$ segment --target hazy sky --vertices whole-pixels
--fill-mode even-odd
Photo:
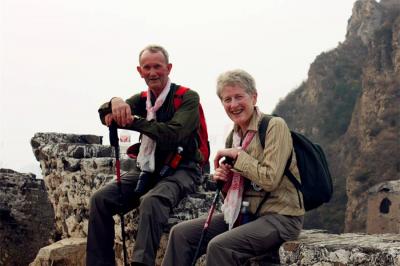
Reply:
[[[173,82],[195,89],[200,95],[207,119],[213,156],[217,148],[222,147],[227,133],[231,126],[215,93],[215,80],[221,72],[239,67],[251,73],[256,81],[259,94],[258,104],[264,112],[271,112],[279,100],[307,79],[307,72],[311,63],[321,52],[333,49],[345,38],[347,24],[355,0],[212,0],[194,1],[172,0],[166,1],[47,0],[1,0],[1,8],[0,104],[0,168],[9,168],[22,172],[40,173],[39,164],[35,159],[29,142],[35,132],[54,132],[104,135],[107,142],[108,130],[99,123],[97,111],[99,105],[114,96],[127,97],[147,87],[136,71],[138,53],[146,44],[155,43],[163,45],[169,52],[173,67],[170,77]]]

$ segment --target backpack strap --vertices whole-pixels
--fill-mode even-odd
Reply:
[[[181,105],[183,101],[183,97],[185,93],[190,89],[182,86],[179,86],[176,90],[174,96],[173,105],[174,103],[174,109],[177,110]]]
[[[203,160],[202,166],[207,168],[209,164],[210,148],[208,140],[208,134],[206,128],[207,128],[205,120],[204,111],[203,111],[201,103],[199,103],[199,109],[200,125],[199,132],[197,132],[197,135],[199,139],[198,143],[200,152],[201,153],[203,157],[204,162]],[[175,111],[181,106],[183,101],[183,97],[186,92],[190,90],[189,88],[179,85],[178,85],[176,90],[175,90],[173,102],[174,107]],[[202,145],[201,144],[201,139],[202,137],[207,139],[206,142],[206,147]]]
[[[267,116],[263,116],[260,122],[258,130],[260,142],[263,149],[265,148],[265,143],[266,133],[269,123],[269,122],[271,118]]]
[[[257,217],[260,211],[262,206],[266,201],[270,195],[271,194],[270,192],[266,192],[262,200],[259,204],[254,214],[255,217]]]
[[[143,98],[147,98],[147,93],[149,92],[145,91],[142,91],[140,94],[140,98],[142,99]]]
[[[189,88],[182,86],[179,85],[174,94],[174,98],[173,103],[175,111],[176,110],[181,106],[183,100],[183,96],[189,89]],[[142,99],[146,99],[148,91],[142,91],[140,94],[140,98]]]
[[[299,191],[302,191],[301,185],[300,183],[289,169],[292,159],[293,151],[290,155],[290,156],[285,167],[284,175],[286,175],[291,182],[295,187],[298,195],[298,199],[300,207],[301,209],[302,207],[302,203]]]
[[[270,115],[263,115],[260,122],[259,121],[258,132],[260,141],[263,149],[265,148],[265,143],[266,133],[269,123],[269,121],[274,117]],[[233,139],[233,128],[227,138],[226,143],[226,147],[228,148],[232,147]]]
[[[225,146],[227,147],[225,148],[231,148],[233,143],[233,129],[232,129],[227,138]]]
[[[301,185],[300,183],[289,169],[290,165],[292,161],[293,152],[291,152],[290,156],[286,164],[285,168],[284,173],[295,187],[298,195],[299,204],[302,209],[302,203],[299,191],[301,191]],[[269,123],[269,122],[272,118],[278,116],[273,114],[272,116],[270,115],[264,115],[261,120],[260,122],[258,132],[259,130],[259,136],[262,147],[265,148],[265,143],[266,133]],[[266,193],[266,194],[258,207],[256,211],[257,215],[259,211],[261,207],[261,206],[269,196],[269,193]]]

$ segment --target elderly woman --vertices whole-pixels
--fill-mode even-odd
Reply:
[[[200,251],[200,255],[206,253],[206,265],[243,265],[249,258],[264,254],[269,249],[278,247],[285,241],[297,238],[302,227],[304,211],[302,200],[302,196],[284,174],[285,167],[291,157],[289,169],[299,180],[299,175],[290,132],[284,120],[278,117],[270,118],[266,131],[265,146],[261,143],[258,130],[260,122],[264,114],[256,107],[257,99],[257,92],[254,79],[246,72],[242,70],[232,70],[220,75],[217,82],[217,94],[221,101],[226,113],[233,122],[233,129],[226,142],[226,148],[218,151],[214,160],[215,172],[213,176],[214,181],[225,181],[224,190],[226,194],[221,214],[214,215],[205,237],[205,242]],[[166,253],[162,265],[189,265],[193,259],[206,217],[179,223],[172,228]],[[255,216],[251,221],[244,224],[240,221],[240,210],[244,200],[249,204],[249,212]],[[223,157],[230,157],[234,162],[230,165],[220,162]]]

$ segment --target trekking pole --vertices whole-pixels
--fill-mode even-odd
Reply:
[[[202,231],[201,236],[194,255],[191,266],[195,266],[197,259],[197,258],[199,254],[206,234],[211,221],[212,216],[219,198],[221,190],[222,190],[224,183],[223,181],[217,181],[217,187],[215,195],[211,205],[211,207],[208,213],[208,215]],[[233,161],[230,157],[226,157],[223,163],[229,164],[232,165]]]
[[[119,200],[120,208],[119,213],[121,224],[121,232],[123,248],[123,257],[124,265],[126,266],[127,264],[127,255],[125,242],[124,217],[123,208],[122,210],[123,204],[123,198],[121,182],[120,165],[120,158],[118,131],[117,125],[115,121],[113,121],[109,128],[109,133],[110,145],[114,147],[115,148],[116,170],[117,183],[119,195]]]

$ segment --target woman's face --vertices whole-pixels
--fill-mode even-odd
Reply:
[[[248,94],[241,86],[237,85],[232,86],[228,85],[223,88],[221,94],[221,101],[227,114],[231,120],[241,128],[242,132],[246,131],[254,111],[254,107],[257,101],[257,94]]]

